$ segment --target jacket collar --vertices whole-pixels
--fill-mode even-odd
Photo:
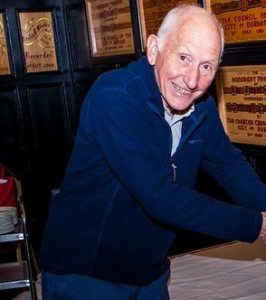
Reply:
[[[160,91],[157,84],[154,71],[154,66],[150,65],[146,56],[144,56],[139,59],[139,65],[143,77],[143,81],[148,93],[148,101],[147,101],[150,108],[161,115],[161,117],[164,117],[164,110],[163,103],[161,97]]]

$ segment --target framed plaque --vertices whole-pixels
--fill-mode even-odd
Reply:
[[[173,8],[179,4],[185,3],[192,4],[198,4],[198,1],[194,0],[166,0],[168,1],[162,0],[137,0],[138,5],[139,17],[140,27],[142,35],[143,50],[146,46],[146,41],[147,37],[151,34],[156,34],[166,14]]]
[[[58,70],[57,57],[56,53],[54,35],[52,17],[52,12],[20,12],[19,17],[22,39],[24,55],[26,73],[55,71]]]
[[[3,13],[0,13],[0,75],[7,75],[11,74],[10,67],[8,52],[8,50],[6,40],[5,25],[4,27]]]
[[[91,53],[92,57],[103,57],[108,56],[130,54],[135,53],[133,33],[129,0],[85,0],[87,16],[87,21],[91,44]]]
[[[265,0],[258,0],[254,1],[244,0],[205,0],[205,6],[208,10],[213,12],[219,20],[224,28],[225,38],[225,43],[231,43],[248,42],[255,41],[266,40],[266,4]]]
[[[223,67],[218,71],[216,79],[217,80],[218,108],[221,119],[226,132],[232,142],[265,146],[266,144],[266,65],[254,65],[250,66]]]

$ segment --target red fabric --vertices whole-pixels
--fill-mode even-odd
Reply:
[[[0,163],[0,206],[11,206],[16,207],[17,205],[17,191],[15,179],[13,175],[11,173],[4,165]],[[5,181],[6,179],[6,182],[2,182]]]

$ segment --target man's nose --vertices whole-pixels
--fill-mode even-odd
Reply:
[[[200,73],[197,67],[193,67],[188,70],[184,79],[185,83],[190,90],[195,90],[197,88],[199,79]]]

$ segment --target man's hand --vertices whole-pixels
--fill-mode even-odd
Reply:
[[[262,212],[262,215],[263,219],[261,231],[259,235],[259,239],[262,240],[266,245],[266,212]]]

